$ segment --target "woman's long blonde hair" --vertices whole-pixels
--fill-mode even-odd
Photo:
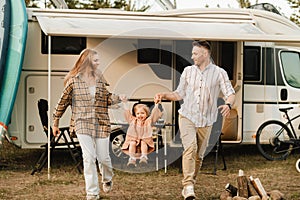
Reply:
[[[96,51],[92,49],[84,49],[80,54],[80,55],[74,66],[65,77],[64,80],[64,85],[66,85],[66,84],[70,78],[75,76],[79,73],[83,71],[88,67],[91,67],[92,65],[92,57],[96,54],[98,54],[97,51]],[[97,76],[101,75],[101,73],[99,74],[98,70],[93,72],[96,73],[93,75]]]

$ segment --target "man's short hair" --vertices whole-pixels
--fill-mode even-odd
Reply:
[[[209,51],[210,53],[211,51],[211,45],[209,44],[210,43],[204,40],[196,40],[194,41],[193,41],[192,45],[194,46],[203,47]]]

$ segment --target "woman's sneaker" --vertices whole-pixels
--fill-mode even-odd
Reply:
[[[85,199],[90,200],[99,200],[100,198],[100,196],[98,195],[87,195],[87,198]]]
[[[194,186],[192,185],[187,185],[189,186],[185,186],[182,191],[182,196],[183,196],[185,200],[193,200],[195,199]]]
[[[127,164],[127,166],[131,168],[136,167],[136,160],[132,158],[129,158],[129,160]]]
[[[103,183],[103,191],[106,193],[110,192],[112,189],[113,183],[114,182],[110,181],[106,183]]]

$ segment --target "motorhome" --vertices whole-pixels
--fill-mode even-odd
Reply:
[[[62,91],[64,76],[72,67],[80,52],[85,48],[94,48],[100,53],[102,71],[109,84],[109,90],[116,94],[126,94],[131,100],[151,102],[156,92],[173,91],[177,87],[180,74],[186,66],[193,64],[191,58],[192,40],[203,39],[208,40],[213,48],[212,61],[226,70],[236,93],[236,100],[229,118],[224,119],[222,131],[222,142],[236,144],[254,144],[256,131],[260,124],[269,119],[282,119],[278,107],[291,106],[296,107],[292,112],[299,113],[300,91],[300,28],[284,17],[267,11],[248,9],[217,8],[213,9],[189,9],[147,13],[110,10],[27,9],[28,19],[28,32],[26,49],[18,91],[8,131],[13,143],[22,148],[38,148],[47,141],[38,115],[37,104],[39,99],[48,99],[50,105],[49,113],[50,117]],[[162,130],[167,139],[166,144],[170,146],[178,146],[177,112],[180,103],[170,102],[163,102],[164,112],[163,120],[165,124],[170,124]],[[122,107],[117,105],[109,110],[114,130],[111,136],[111,141],[117,140],[121,143],[124,136],[118,124],[123,123]],[[61,120],[61,126],[69,126],[70,109]]]

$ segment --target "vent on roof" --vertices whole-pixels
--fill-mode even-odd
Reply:
[[[279,11],[271,4],[267,3],[262,3],[260,4],[256,4],[248,7],[248,8],[253,9],[263,10],[275,13],[281,15]]]
[[[68,9],[68,7],[65,1],[66,0],[50,0],[54,5],[57,9]]]

